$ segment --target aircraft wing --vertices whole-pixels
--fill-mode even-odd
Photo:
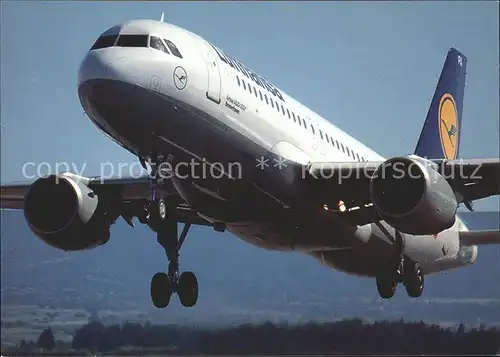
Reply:
[[[151,181],[147,175],[137,178],[119,178],[101,179],[98,177],[91,178],[89,186],[101,190],[120,195],[124,203],[129,202],[145,200],[150,196],[151,188]],[[177,192],[170,181],[166,180],[163,188],[164,196],[167,197],[169,202],[174,202],[175,208],[171,213],[178,222],[206,226],[212,226],[212,224],[198,216],[197,212],[188,205],[178,196]],[[2,185],[0,188],[0,209],[23,209],[24,205],[24,196],[32,182],[23,182],[21,183],[15,183],[8,185]]]
[[[370,197],[370,179],[377,169],[383,162],[348,162],[344,163],[310,163],[302,176],[301,192],[307,197],[321,205],[325,204],[333,210],[338,210],[338,202],[343,201],[347,209],[343,214],[354,223],[361,225],[371,223],[380,219],[377,214]],[[443,159],[431,160],[435,165],[435,169],[446,178],[457,194],[459,202],[469,203],[476,200],[500,194],[500,159],[445,160]]]
[[[490,230],[485,230],[483,231],[465,231],[459,232],[459,237],[461,244],[465,246],[476,245],[496,244],[500,244],[500,231]]]

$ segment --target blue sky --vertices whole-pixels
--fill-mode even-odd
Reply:
[[[85,174],[97,174],[100,161],[132,162],[136,159],[105,137],[85,116],[78,100],[76,85],[78,66],[86,52],[100,33],[115,24],[138,18],[158,19],[165,11],[165,20],[199,34],[344,130],[386,157],[412,153],[448,49],[452,45],[469,57],[462,127],[461,157],[499,157],[499,85],[498,2],[302,2],[122,2],[45,2],[11,1],[2,3],[1,22],[1,183],[22,179],[22,167],[26,162],[73,163],[79,168],[86,164]],[[478,209],[499,209],[498,197],[478,202]]]

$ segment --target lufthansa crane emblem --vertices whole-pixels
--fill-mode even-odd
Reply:
[[[455,100],[450,93],[445,93],[441,98],[439,106],[439,123],[438,129],[441,141],[442,150],[445,158],[451,160],[456,158],[458,150],[458,140],[459,132],[458,117]]]
[[[176,67],[173,73],[173,78],[174,84],[178,90],[182,90],[186,87],[187,83],[187,74],[184,68],[180,66]]]

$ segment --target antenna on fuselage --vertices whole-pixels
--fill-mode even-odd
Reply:
[[[160,22],[163,22],[164,20],[164,12],[162,12],[160,20]]]

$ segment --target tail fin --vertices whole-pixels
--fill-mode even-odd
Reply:
[[[448,53],[433,97],[427,115],[425,122],[415,149],[415,155],[431,159],[456,159],[459,154],[460,135],[466,71],[467,58],[455,48],[451,48]]]

